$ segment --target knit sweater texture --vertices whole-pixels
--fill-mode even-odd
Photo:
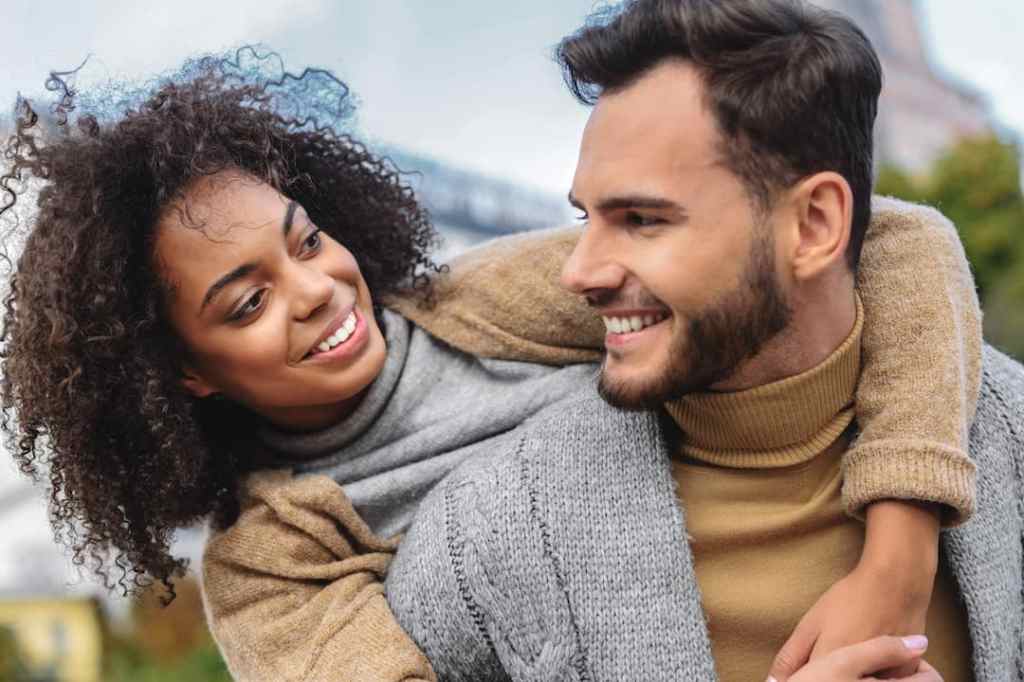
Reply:
[[[233,526],[212,533],[203,562],[204,592],[210,626],[237,680],[382,680],[433,679],[430,665],[392,618],[379,586],[398,541],[383,538],[406,527],[421,498],[456,464],[505,448],[518,422],[564,397],[574,383],[587,389],[594,367],[560,369],[521,362],[552,364],[598,359],[604,332],[599,318],[557,285],[558,271],[579,233],[573,229],[501,239],[454,262],[450,276],[438,282],[439,305],[431,310],[399,298],[388,302],[430,335],[385,312],[389,354],[385,369],[352,419],[320,433],[297,436],[265,431],[261,436],[288,470],[255,474],[245,483],[242,514]],[[980,318],[966,260],[953,228],[935,211],[903,204],[881,202],[865,243],[865,259],[881,250],[859,279],[884,281],[866,297],[866,325],[878,324],[905,338],[875,353],[883,361],[923,372],[886,377],[881,384],[862,381],[858,401],[881,385],[890,397],[876,400],[891,425],[907,425],[908,431],[865,431],[863,442],[877,445],[863,470],[889,472],[862,485],[859,467],[846,471],[847,509],[854,513],[871,500],[903,496],[940,502],[948,507],[948,525],[967,519],[973,508],[974,471],[956,427],[974,410]],[[916,343],[921,323],[913,315],[887,315],[892,299],[906,297],[944,330],[926,346]],[[915,396],[918,387],[944,399],[949,409],[923,411]],[[909,265],[936,258],[945,266],[927,272],[926,283]],[[921,354],[925,360],[888,357]],[[475,359],[462,351],[499,361]],[[885,455],[895,453],[887,470]]]
[[[861,369],[860,354],[864,312],[858,300],[855,326],[840,346],[823,362],[797,375],[745,390],[693,392],[665,406],[677,428],[672,430],[671,469],[679,502],[685,510],[688,534],[718,676],[721,682],[747,682],[766,678],[771,662],[803,617],[823,593],[858,567],[865,540],[865,525],[844,512],[841,497],[841,461],[855,435],[854,394]],[[923,630],[929,639],[927,658],[947,682],[970,682],[970,641],[966,620],[947,562],[940,562]]]
[[[431,492],[424,502],[391,567],[386,584],[388,600],[400,624],[426,653],[441,680],[592,681],[716,680],[715,665],[697,583],[684,510],[677,502],[663,415],[656,412],[624,412],[609,407],[590,389],[536,417],[517,432],[518,437],[505,451],[467,462]],[[964,601],[973,650],[973,672],[977,682],[1001,682],[1023,679],[1022,656],[1024,513],[1024,367],[989,347],[984,356],[985,378],[969,442],[980,472],[978,505],[972,522],[946,532],[940,545]]]

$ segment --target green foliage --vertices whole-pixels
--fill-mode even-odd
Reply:
[[[180,682],[184,680],[191,682],[231,682],[231,677],[220,655],[212,641],[205,643],[173,661],[159,661],[131,642],[121,641],[111,647],[107,660],[107,670],[105,679],[111,682]]]
[[[994,137],[987,136],[963,140],[938,159],[925,177],[912,177],[896,168],[886,167],[880,170],[876,184],[876,192],[932,205],[940,209],[957,227],[972,267],[986,313],[985,330],[989,342],[1024,360],[1024,197],[1021,192],[1020,157],[1017,148]]]
[[[10,628],[5,626],[0,626],[0,682],[20,682],[28,678],[27,670],[22,659],[14,634]]]
[[[119,635],[111,633],[107,648],[105,682],[231,682],[231,677],[206,627],[199,586],[191,577],[176,583],[177,598],[167,607],[162,604],[159,591],[146,593],[135,602],[132,609],[132,631]]]

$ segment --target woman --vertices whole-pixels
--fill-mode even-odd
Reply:
[[[500,317],[471,294],[446,298],[432,311],[430,247],[435,238],[425,214],[392,166],[308,112],[348,112],[347,89],[331,75],[317,70],[270,79],[256,77],[232,60],[202,59],[123,110],[81,113],[70,127],[75,94],[66,88],[58,110],[63,130],[47,141],[34,134],[35,115],[27,102],[7,150],[11,168],[4,184],[30,176],[43,184],[6,303],[3,364],[4,430],[24,473],[50,477],[51,513],[76,561],[126,589],[157,580],[173,594],[173,579],[185,566],[168,552],[173,530],[211,516],[224,537],[261,536],[260,526],[239,524],[239,481],[249,471],[276,466],[331,475],[370,527],[352,513],[339,529],[368,541],[348,543],[348,551],[387,552],[395,545],[375,537],[403,531],[423,494],[458,462],[487,450],[525,418],[585,385],[593,369],[473,359],[380,306],[383,298],[403,294],[402,311],[461,349],[514,360],[591,359],[601,333],[581,352],[560,353],[579,336],[580,309],[561,301],[562,319],[546,317],[555,338],[506,338],[467,339],[451,320],[467,310],[481,318]],[[211,624],[233,669],[261,663],[227,644],[235,636],[265,643],[272,631],[237,629],[219,590],[210,600]],[[378,592],[363,602],[366,562],[346,600],[375,611],[368,631],[389,617]],[[959,486],[927,498],[953,507],[953,520],[971,513]],[[297,575],[279,594],[295,605],[311,581]],[[290,546],[263,545],[268,565],[292,559]],[[412,645],[398,633],[379,665]],[[973,326],[978,311],[969,305],[951,324]],[[949,301],[948,295],[923,288],[904,294]],[[974,397],[949,396],[949,402],[968,412]],[[320,503],[352,507],[338,492]],[[317,639],[301,626],[282,636]],[[963,481],[965,454],[949,478]],[[313,479],[298,479],[292,486],[323,485]],[[860,390],[882,392],[892,388],[865,385]],[[543,272],[536,290],[549,293]],[[941,361],[949,350],[930,349]]]

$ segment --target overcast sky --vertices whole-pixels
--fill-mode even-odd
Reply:
[[[369,140],[395,143],[469,168],[562,194],[569,187],[586,110],[570,99],[549,54],[560,37],[576,28],[595,4],[593,0],[358,0],[159,0],[49,0],[4,0],[0,18],[9,29],[0,43],[0,102],[12,102],[16,92],[38,92],[48,70],[74,67],[90,54],[89,77],[137,78],[173,68],[190,54],[222,50],[246,42],[263,42],[282,52],[289,67],[329,66],[350,85],[362,101],[356,130]],[[942,68],[988,93],[998,116],[1008,125],[1024,131],[1024,92],[1019,74],[1024,72],[1024,51],[1018,49],[1024,20],[1024,3],[1019,0],[920,0],[934,59]]]

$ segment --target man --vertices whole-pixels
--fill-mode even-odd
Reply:
[[[562,279],[603,315],[609,330],[599,386],[606,403],[587,393],[526,425],[513,448],[464,466],[426,498],[388,576],[388,603],[444,679],[757,679],[804,612],[839,578],[854,571],[825,596],[853,610],[862,592],[880,587],[856,579],[864,528],[840,513],[839,466],[853,436],[851,401],[859,376],[863,314],[853,282],[870,213],[872,127],[881,80],[877,60],[865,37],[847,21],[796,3],[783,1],[637,0],[563,41],[558,52],[569,86],[582,101],[595,105],[583,141],[571,198],[587,223]],[[970,443],[979,467],[979,503],[974,522],[946,534],[933,598],[924,620],[933,643],[928,657],[948,679],[1002,680],[1022,676],[1022,530],[1024,370],[994,350],[985,349],[985,377]],[[783,654],[835,643],[816,642],[812,617]],[[791,669],[795,655],[777,660],[775,670]],[[919,517],[926,538],[929,511]]]

